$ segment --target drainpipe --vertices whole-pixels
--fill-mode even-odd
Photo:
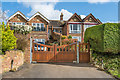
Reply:
[[[79,63],[79,41],[77,41],[77,63]]]

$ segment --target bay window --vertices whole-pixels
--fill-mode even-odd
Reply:
[[[69,33],[81,33],[81,24],[69,24]]]

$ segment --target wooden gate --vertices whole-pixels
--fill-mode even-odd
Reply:
[[[88,43],[79,43],[79,62],[82,62],[86,63],[90,62],[90,44]]]
[[[50,46],[42,44],[34,43],[34,40],[32,44],[33,45],[32,48],[32,61],[41,62],[70,62],[77,61],[77,47],[79,51],[79,62],[83,62],[87,63],[85,62],[90,62],[90,47],[89,43],[79,43],[79,45],[76,44],[78,43],[74,43],[67,45],[58,46],[55,44],[54,46]]]
[[[76,61],[77,57],[77,50],[76,52],[77,46],[76,48],[77,43],[75,43],[68,45],[58,46],[55,44],[54,46],[50,46],[42,44],[34,43],[34,42],[33,40],[32,53],[32,61],[43,62],[71,62]]]

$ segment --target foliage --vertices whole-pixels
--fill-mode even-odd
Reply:
[[[69,34],[68,39],[72,39],[72,36],[70,35]]]
[[[2,26],[0,22],[0,54],[2,54]]]
[[[15,35],[17,39],[17,43],[16,41],[17,45],[17,49],[24,51],[25,49],[28,45],[28,39],[27,35],[19,33],[15,34]]]
[[[119,35],[120,33],[118,32],[119,28],[119,24],[115,23],[105,23],[107,24],[103,24],[91,27],[86,29],[84,39],[85,42],[90,42],[91,47],[94,51],[103,52],[116,53],[120,52],[120,49],[117,48],[120,46],[119,41]]]
[[[65,39],[66,39],[67,36],[63,36],[60,38]]]
[[[70,44],[73,43],[73,40],[69,39],[65,39],[62,41],[62,45]]]
[[[16,48],[16,42],[17,38],[15,37],[13,31],[14,33],[14,30],[10,30],[10,27],[5,25],[3,21],[1,28],[2,26],[2,50],[3,52],[7,50],[10,50]]]
[[[30,33],[32,31],[32,27],[28,25],[15,25],[13,26],[12,27],[12,28],[16,33],[20,33],[25,34]]]
[[[118,76],[119,78],[119,74],[120,75],[118,71],[119,71],[120,62],[119,64],[120,60],[120,55],[118,54],[114,54],[102,53],[98,53],[96,52],[92,54],[92,58],[93,62],[96,62],[96,66],[97,65],[101,66],[102,62],[103,59],[103,63],[104,67],[103,65],[104,70],[115,76]]]

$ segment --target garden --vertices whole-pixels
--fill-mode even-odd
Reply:
[[[27,46],[28,46],[27,42],[29,38],[28,39],[27,34],[31,32],[33,30],[28,26],[24,26],[16,25],[18,26],[9,27],[9,24],[7,27],[4,23],[4,21],[0,26],[1,34],[2,32],[1,38],[2,40],[0,44],[2,45],[2,52],[1,50],[2,54],[5,54],[5,51],[14,50],[20,50],[24,51]],[[11,29],[12,27],[12,31]]]
[[[120,78],[120,24],[116,23],[107,23],[103,24],[95,26],[88,28],[87,29],[85,33],[85,37],[84,40],[85,42],[89,42],[90,44],[92,55],[92,64],[93,64],[97,67],[107,72],[115,77]]]

